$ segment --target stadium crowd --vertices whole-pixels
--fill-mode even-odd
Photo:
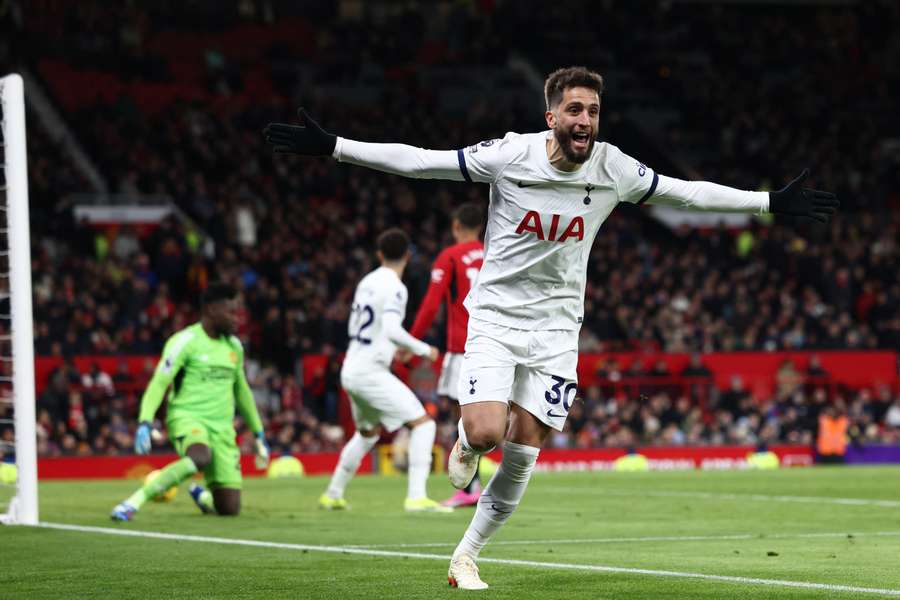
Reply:
[[[515,48],[545,68],[541,60],[571,62],[571,55],[533,55],[513,34],[526,17],[513,2],[448,8],[441,31],[417,30],[412,12],[335,16],[324,2],[306,15],[311,47],[299,49],[303,70],[288,74],[285,46],[274,41],[249,58],[232,48],[204,48],[202,97],[174,100],[149,112],[137,96],[97,97],[64,115],[117,193],[170,195],[192,221],[170,217],[151,230],[124,226],[100,229],[75,219],[68,193],[88,186],[39,126],[29,130],[36,351],[37,355],[158,354],[167,336],[196,319],[195,297],[213,277],[236,281],[246,304],[240,334],[247,347],[248,375],[277,449],[286,452],[338,449],[343,434],[336,424],[338,354],[345,348],[348,307],[355,284],[374,265],[373,236],[392,224],[410,231],[416,250],[406,277],[412,313],[426,289],[431,259],[449,242],[448,211],[462,200],[486,201],[486,188],[451,183],[410,181],[322,161],[273,158],[258,132],[267,121],[287,119],[297,98],[331,131],[361,140],[405,142],[431,148],[456,148],[512,131],[541,128],[536,92],[524,86],[520,101],[498,104],[485,96],[462,109],[434,110],[442,99],[416,76],[416,66],[446,66],[458,61],[500,66]],[[646,51],[631,59],[627,46],[638,41],[611,33],[631,29],[645,14],[632,5],[584,12],[609,36],[601,67],[643,74],[629,81],[666,100],[682,117],[656,140],[671,153],[685,152],[695,172],[681,174],[752,189],[778,186],[813,156],[815,185],[838,191],[846,208],[829,228],[790,223],[754,223],[746,229],[664,230],[648,214],[625,209],[606,221],[592,249],[581,351],[629,349],[692,352],[747,350],[900,348],[900,199],[896,151],[881,139],[893,121],[899,47],[877,32],[900,23],[897,6],[874,2],[886,10],[874,13],[868,6],[818,9],[813,19],[736,7],[679,6],[655,15],[639,36]],[[647,400],[617,397],[600,386],[585,389],[564,433],[552,438],[553,445],[697,444],[812,441],[821,406],[832,403],[849,416],[860,440],[895,440],[900,422],[900,398],[891,390],[798,389],[760,402],[713,393],[707,406],[669,390],[650,390]],[[153,42],[175,4],[161,3],[152,10],[128,4],[118,19],[102,19],[105,3],[79,2],[61,11],[59,2],[45,0],[25,5],[23,47],[61,106],[69,106],[43,59],[149,82],[178,80],[181,72]],[[70,362],[53,375],[39,402],[42,454],[128,452],[142,382],[107,373],[113,384],[99,386],[91,373],[75,373]],[[209,31],[272,23],[280,2],[239,2],[235,13],[218,12],[218,20],[190,19],[176,26]],[[297,359],[307,353],[327,353],[330,364],[312,386],[303,387]],[[362,80],[379,91],[366,103],[305,92],[307,88],[349,89]],[[51,34],[59,17],[66,35],[54,49],[27,43],[29,27]],[[799,66],[757,64],[761,46],[785,56],[807,53]],[[552,8],[542,47],[556,47],[564,22]],[[383,72],[367,72],[352,57],[366,54],[385,66]],[[261,71],[266,96],[242,96]],[[386,33],[399,24],[416,33],[400,41]],[[443,322],[436,322],[427,341],[441,345]],[[625,118],[612,90],[611,121]],[[506,22],[507,27],[484,27],[484,19]],[[857,94],[869,82],[879,82],[871,94]],[[701,31],[704,45],[685,51]],[[669,18],[682,24],[660,34]],[[797,96],[790,89],[829,91]]]
[[[554,432],[548,444],[554,447],[600,447],[700,445],[815,444],[819,418],[829,407],[847,419],[847,433],[852,443],[900,443],[900,395],[884,384],[872,389],[852,389],[828,384],[827,374],[813,362],[807,372],[801,372],[788,361],[777,371],[775,392],[769,397],[758,399],[738,376],[727,390],[717,390],[699,358],[679,374],[642,366],[639,359],[629,365],[608,364],[597,382],[586,386],[573,406],[564,432]],[[129,454],[133,447],[133,427],[128,416],[136,413],[139,396],[155,365],[149,358],[141,375],[135,378],[124,366],[110,375],[95,367],[82,374],[69,360],[51,374],[48,385],[38,398],[38,452],[45,457],[66,454]],[[282,375],[252,359],[248,363],[248,376],[275,453],[339,451],[345,432],[335,421],[339,392],[339,363],[335,357],[305,386],[291,375]],[[455,438],[451,404],[435,395],[433,372],[425,366],[426,375],[411,373],[411,383],[440,424],[437,441],[449,447]],[[241,443],[250,454],[253,438],[239,426]],[[687,386],[674,375],[690,378]]]

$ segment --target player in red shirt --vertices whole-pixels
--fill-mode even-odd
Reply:
[[[430,284],[409,333],[420,339],[427,334],[442,303],[446,301],[447,309],[447,331],[446,350],[437,387],[437,394],[457,402],[457,389],[466,341],[469,315],[462,303],[474,282],[482,265],[484,252],[480,236],[483,220],[483,211],[477,204],[468,203],[458,206],[452,217],[452,234],[456,244],[443,250],[433,264]],[[448,506],[467,506],[476,505],[481,492],[481,484],[477,472],[475,477],[469,485],[444,502]]]

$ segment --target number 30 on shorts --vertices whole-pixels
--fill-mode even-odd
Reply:
[[[550,389],[545,394],[545,400],[549,403],[555,405],[561,402],[564,411],[568,412],[574,400],[577,389],[577,383],[573,382],[566,383],[566,379],[555,375],[550,376],[554,383]]]

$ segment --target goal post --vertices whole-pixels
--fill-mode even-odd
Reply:
[[[35,396],[29,215],[25,125],[24,85],[21,76],[13,74],[0,78],[0,127],[2,131],[0,164],[3,174],[0,184],[0,194],[3,200],[0,210],[0,292],[0,299],[8,300],[9,314],[0,314],[0,320],[5,330],[0,338],[0,361],[6,361],[0,379],[0,401],[12,406],[12,419],[4,418],[9,423],[0,423],[0,431],[12,424],[14,442],[2,442],[13,446],[16,469],[6,468],[15,475],[6,477],[7,482],[14,484],[14,491],[6,506],[0,509],[3,522],[8,523],[34,525],[38,523]],[[0,457],[8,456],[10,448],[0,446]]]

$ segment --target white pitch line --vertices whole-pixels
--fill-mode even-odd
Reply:
[[[896,508],[900,507],[900,501],[859,498],[852,498],[809,496],[746,494],[698,492],[626,490],[616,489],[603,489],[601,494],[620,496],[636,496],[673,497],[721,500],[745,500],[771,502],[830,504],[853,506]],[[559,491],[584,491],[580,488],[555,488]]]
[[[900,531],[882,531],[880,532],[832,532],[810,533],[780,534],[735,534],[713,535],[664,536],[628,537],[584,538],[521,540],[509,540],[491,541],[490,546],[505,545],[554,545],[577,544],[605,544],[651,542],[717,541],[819,538],[874,537],[900,537]],[[404,543],[390,544],[352,545],[347,547],[366,549],[381,548],[416,548],[439,547],[455,547],[458,542],[432,542],[430,543]]]
[[[708,574],[649,569],[580,564],[544,562],[480,557],[480,563],[531,567],[541,569],[550,569],[629,574],[692,579],[740,584],[821,590],[832,592],[861,593],[900,597],[900,589],[876,588],[809,582]],[[111,535],[241,546],[320,552],[326,553],[449,561],[450,556],[444,555],[366,549],[337,546],[298,544],[166,533],[52,523],[43,522],[37,526],[41,528]]]

